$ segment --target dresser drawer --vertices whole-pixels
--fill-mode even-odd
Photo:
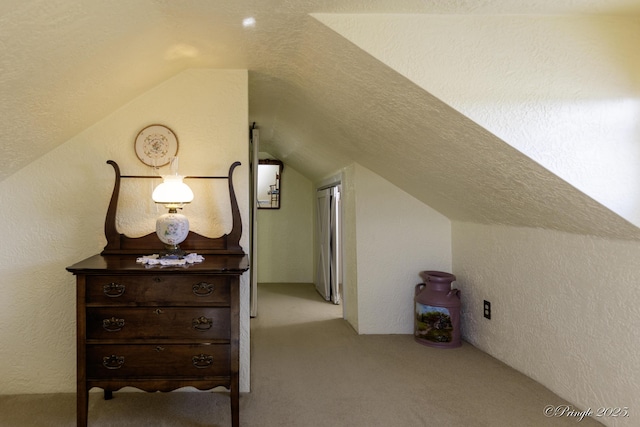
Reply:
[[[230,375],[230,346],[226,344],[206,345],[88,345],[86,355],[87,379],[98,379],[134,377],[139,378],[185,377],[226,376]]]
[[[86,302],[90,304],[102,305],[107,304],[191,305],[230,305],[230,276],[169,275],[160,275],[137,275],[87,276]]]
[[[173,307],[135,307],[130,308],[114,307],[92,307],[87,309],[87,339],[170,339],[193,340],[228,340],[230,336],[230,309],[223,307],[214,308],[202,307],[177,308]]]

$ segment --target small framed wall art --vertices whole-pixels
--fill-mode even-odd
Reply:
[[[177,155],[179,145],[177,136],[171,129],[166,126],[158,124],[154,124],[146,127],[141,130],[136,137],[134,146],[136,154],[140,161],[149,166],[156,167],[160,167],[168,164],[171,158]]]

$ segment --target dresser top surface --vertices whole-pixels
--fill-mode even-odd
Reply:
[[[249,263],[247,255],[204,255],[204,261],[183,266],[163,266],[157,265],[151,266],[136,262],[138,256],[134,255],[95,255],[66,268],[74,274],[154,274],[241,274],[249,268]]]

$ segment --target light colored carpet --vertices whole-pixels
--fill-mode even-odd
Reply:
[[[410,335],[357,335],[341,317],[342,307],[324,302],[310,284],[261,284],[259,288],[259,316],[251,321],[252,392],[241,396],[240,405],[241,425],[245,427],[340,427],[377,426],[392,427],[437,426],[467,427],[558,426],[600,426],[595,420],[587,418],[579,422],[575,417],[546,418],[543,412],[546,406],[569,404],[544,387],[466,343],[460,348],[443,350],[418,345]],[[230,425],[229,399],[225,392],[116,393],[113,400],[103,401],[100,393],[91,393],[88,425],[97,427],[156,426],[221,427]],[[0,396],[0,427],[75,426],[75,395],[71,394]]]

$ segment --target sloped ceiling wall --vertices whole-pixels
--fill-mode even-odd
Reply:
[[[257,72],[250,73],[251,93],[258,95],[251,104],[254,111],[269,111],[271,117],[254,116],[259,122],[276,123],[260,135],[272,144],[269,151],[318,177],[327,166],[321,162],[329,160],[334,166],[355,161],[367,167],[452,219],[466,221],[537,227],[620,238],[638,238],[640,234],[636,227],[593,200],[477,124],[364,52],[337,34],[326,34],[320,23],[309,22],[310,29],[298,56],[276,77]],[[277,98],[279,103],[268,108],[257,102]],[[330,153],[333,157],[322,155],[316,161],[309,153]]]
[[[325,14],[314,16],[346,38],[438,98],[588,195],[636,225],[640,225],[640,143],[640,52],[636,46],[640,36],[640,16],[562,16],[378,15]]]
[[[545,0],[516,4],[509,0],[468,1],[378,0],[317,0],[306,2],[284,2],[276,0],[223,2],[143,0],[116,6],[103,2],[78,2],[70,0],[7,0],[0,7],[0,40],[4,51],[0,61],[0,85],[4,102],[0,104],[1,141],[0,150],[0,180],[6,177],[172,75],[188,68],[244,68],[250,70],[250,120],[258,122],[265,151],[272,152],[315,181],[356,160],[452,219],[540,227],[620,238],[640,238],[638,229],[572,187],[437,98],[379,62],[310,16],[309,13],[411,13],[434,14],[568,13],[622,13],[639,8],[634,0],[560,2]],[[257,18],[255,27],[243,29],[240,21],[250,14]]]

